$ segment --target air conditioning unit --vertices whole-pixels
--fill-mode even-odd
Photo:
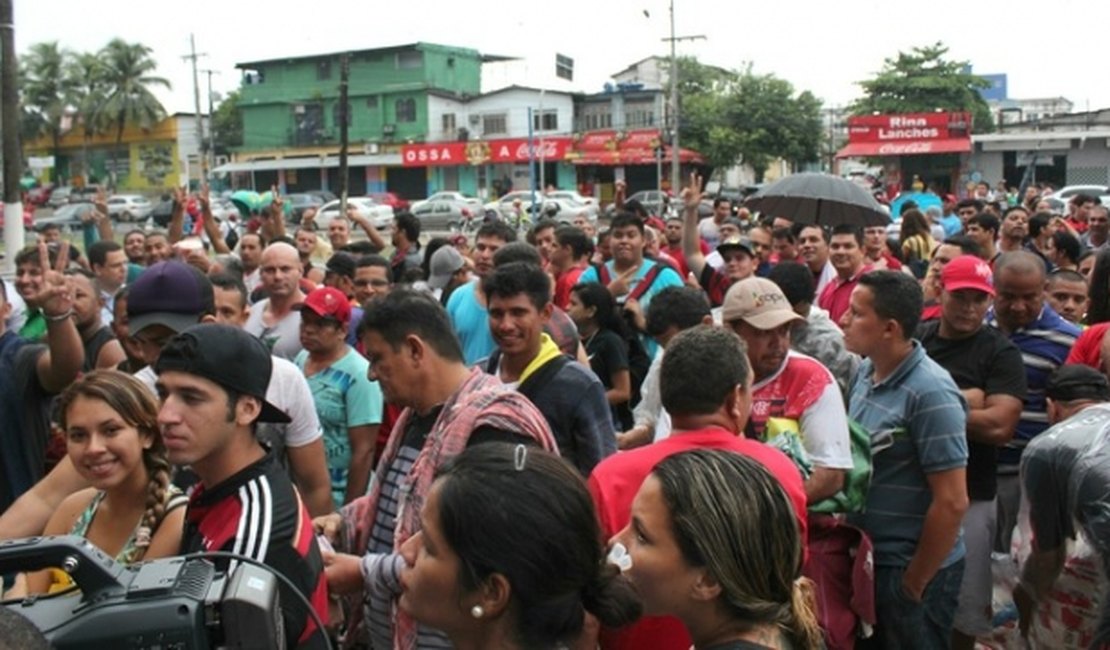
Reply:
[[[301,104],[295,104],[294,107],[294,113],[298,115],[302,115],[305,113],[306,109],[305,105]]]
[[[469,116],[469,122],[471,126],[475,126],[479,125],[481,121],[481,116],[479,115],[473,114]]]
[[[384,124],[382,128],[382,133],[385,135],[393,135],[396,131],[396,124]]]
[[[374,142],[368,142],[364,144],[364,155],[377,155],[379,152],[379,147],[378,143]]]

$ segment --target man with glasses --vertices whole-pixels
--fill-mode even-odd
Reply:
[[[356,263],[355,274],[353,284],[353,293],[355,301],[364,306],[368,301],[381,298],[388,294],[392,287],[392,282],[389,261],[380,255],[373,254],[360,257]]]

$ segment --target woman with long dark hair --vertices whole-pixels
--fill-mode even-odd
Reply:
[[[633,425],[630,403],[633,391],[629,361],[629,350],[627,326],[621,316],[613,296],[604,285],[595,283],[577,285],[572,288],[567,313],[576,325],[592,369],[604,386],[615,426],[622,431],[630,429]]]

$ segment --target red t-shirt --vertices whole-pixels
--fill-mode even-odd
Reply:
[[[1083,364],[1101,371],[1101,343],[1110,326],[1110,322],[1105,322],[1092,325],[1083,331],[1076,340],[1064,364]]]
[[[579,279],[586,267],[572,267],[557,276],[553,300],[554,304],[561,309],[566,310],[569,304],[571,289],[578,283]]]
[[[588,480],[588,487],[596,505],[604,539],[609,539],[628,525],[631,517],[631,504],[642,483],[658,463],[671,455],[695,449],[720,449],[733,451],[759,461],[779,480],[796,511],[803,544],[807,538],[806,501],[803,482],[799,470],[787,456],[768,445],[741,437],[718,427],[693,431],[673,432],[670,437],[647,446],[609,456],[594,468]],[[617,630],[602,629],[599,641],[604,650],[641,650],[648,647],[654,650],[689,650],[692,642],[684,626],[678,618],[666,616],[660,617],[645,616],[634,624]]]

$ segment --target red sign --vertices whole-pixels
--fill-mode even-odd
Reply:
[[[530,152],[537,159],[542,158],[549,161],[564,160],[573,140],[568,137],[546,137],[542,139],[534,138],[530,149],[527,139],[505,139],[485,141],[430,143],[403,145],[401,149],[402,163],[405,167],[430,166],[475,165],[505,163],[527,163],[530,159]]]
[[[965,112],[949,113],[948,112],[887,115],[878,115],[849,117],[848,122],[850,143],[873,142],[915,142],[961,138],[969,138],[971,115]],[[902,153],[931,153],[927,151],[906,151],[904,152],[892,152],[887,155],[898,155]]]

